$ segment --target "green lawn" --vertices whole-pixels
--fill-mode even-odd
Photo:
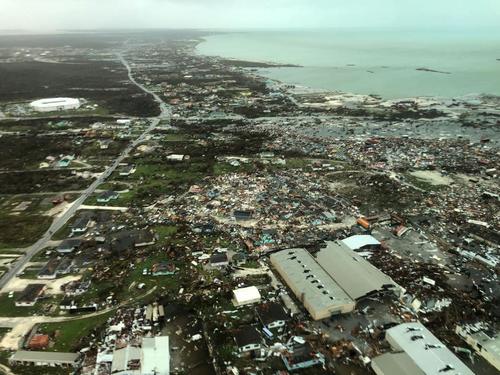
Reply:
[[[98,328],[104,324],[114,313],[113,311],[96,316],[58,323],[44,323],[39,326],[39,331],[48,334],[52,337],[54,337],[54,346],[47,350],[52,351],[73,351],[77,349],[79,342],[81,338],[89,336],[93,330]]]
[[[158,225],[153,228],[154,232],[159,236],[158,241],[161,245],[168,241],[168,239],[172,236],[177,233],[177,229],[178,230],[176,226],[162,225]]]
[[[137,169],[135,173],[129,177],[130,179],[137,180],[144,178],[146,183],[150,183],[154,181],[160,181],[164,183],[182,183],[195,181],[205,176],[208,164],[205,160],[199,159],[177,163],[138,161],[137,165]]]
[[[104,190],[123,191],[129,188],[128,185],[121,182],[109,181],[111,182],[106,182],[99,186],[99,189]]]
[[[22,275],[20,275],[20,278],[27,279],[35,279],[36,281],[38,273],[41,271],[42,267],[42,266],[38,267],[26,267],[23,271]]]
[[[63,240],[67,238],[71,233],[71,225],[67,223],[66,225],[65,225],[52,236],[52,240]]]
[[[157,254],[147,258],[147,259],[142,262],[137,262],[134,268],[124,280],[125,290],[125,296],[120,297],[135,297],[136,295],[143,294],[145,290],[148,290],[156,286],[159,290],[166,289],[175,289],[179,287],[179,270],[173,275],[157,276],[147,275],[143,275],[144,267],[151,271],[151,267],[156,263],[169,261],[168,257],[164,254]],[[136,286],[141,283],[146,284],[142,291],[131,289],[127,290],[134,281]]]
[[[128,206],[133,201],[135,194],[133,190],[119,194],[118,198],[114,200],[110,200],[109,202],[105,203],[101,203],[96,200],[100,194],[94,194],[85,200],[84,204],[94,206],[105,206],[124,207]]]
[[[1,294],[0,297],[0,316],[3,317],[28,316],[35,315],[56,315],[60,301],[62,297],[60,296],[52,296],[45,299],[39,301],[32,307],[15,307],[15,301],[21,293],[19,292],[15,292],[13,298],[9,298],[7,293]]]
[[[242,163],[238,166],[233,166],[226,162],[218,162],[213,165],[213,174],[217,176],[232,173],[242,173],[251,172],[255,170],[256,168],[255,164],[252,162],[246,163]]]

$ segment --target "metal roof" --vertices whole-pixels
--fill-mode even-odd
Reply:
[[[72,364],[76,362],[80,354],[74,353],[57,352],[35,351],[17,351],[11,356],[10,360],[14,361],[33,362],[59,363],[62,364]]]
[[[346,245],[352,250],[355,250],[360,249],[366,246],[376,246],[380,245],[380,243],[377,239],[370,235],[353,235],[353,236],[346,238],[341,241],[342,242]]]
[[[376,357],[372,359],[371,366],[374,371],[377,375],[391,375],[395,374],[402,375],[425,375],[423,371],[419,369],[410,357],[405,353],[398,352],[400,353],[386,353],[382,355]]]
[[[338,284],[325,271],[316,261],[310,253],[304,249],[288,249],[272,254],[270,257],[272,263],[284,279],[295,294],[304,304],[313,317],[317,316],[320,311],[327,310],[333,312],[342,306],[351,305],[354,309],[354,302]]]
[[[233,294],[236,301],[241,304],[247,302],[261,299],[261,296],[259,291],[257,287],[253,286],[249,286],[251,287],[247,287],[233,290]]]
[[[386,331],[386,338],[394,350],[399,351],[404,351],[424,374],[429,375],[440,375],[444,374],[451,375],[474,375],[474,373],[422,324],[417,321],[412,323],[404,323],[394,327]]]
[[[375,267],[360,255],[349,248],[343,242],[327,242],[327,247],[318,252],[316,256],[318,262],[321,266],[346,292],[352,299],[356,300],[369,294],[376,291],[393,288],[400,289],[400,286],[396,284],[393,280]]]
[[[147,337],[143,338],[142,349],[142,360],[141,375],[169,375],[170,371],[170,361],[169,336],[158,336],[149,338]]]
[[[128,365],[130,361],[139,361],[141,356],[141,349],[137,347],[131,346],[127,346],[127,347],[120,349],[114,351],[111,369],[112,373],[121,371],[130,370]]]

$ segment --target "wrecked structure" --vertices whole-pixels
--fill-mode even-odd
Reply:
[[[478,354],[484,358],[493,366],[500,371],[500,335],[499,335],[481,324],[477,323],[473,325],[457,326],[455,332],[467,342]]]

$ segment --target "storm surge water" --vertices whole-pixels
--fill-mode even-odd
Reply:
[[[293,64],[300,65],[302,68],[274,68],[258,69],[262,75],[288,83],[320,89],[335,90],[363,94],[376,94],[386,98],[400,98],[422,96],[456,97],[471,94],[491,94],[500,95],[500,32],[486,31],[434,31],[358,30],[343,29],[322,31],[265,31],[224,33],[208,36],[198,47],[198,53],[245,60]]]

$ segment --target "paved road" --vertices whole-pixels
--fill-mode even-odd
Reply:
[[[150,118],[151,123],[138,138],[129,144],[126,148],[104,172],[86,189],[81,194],[61,216],[57,217],[44,235],[35,243],[26,249],[26,253],[4,274],[0,280],[0,290],[4,288],[15,275],[21,271],[34,255],[46,246],[53,234],[62,228],[75,213],[84,202],[88,198],[96,191],[97,187],[105,181],[129,155],[132,150],[146,139],[150,132],[163,120],[169,120],[171,116],[171,112],[169,106],[156,94],[136,81],[133,76],[131,66],[122,54],[118,54],[117,57],[127,69],[129,79],[142,90],[147,93],[152,95],[155,101],[159,104],[161,111],[160,115],[154,118]]]

